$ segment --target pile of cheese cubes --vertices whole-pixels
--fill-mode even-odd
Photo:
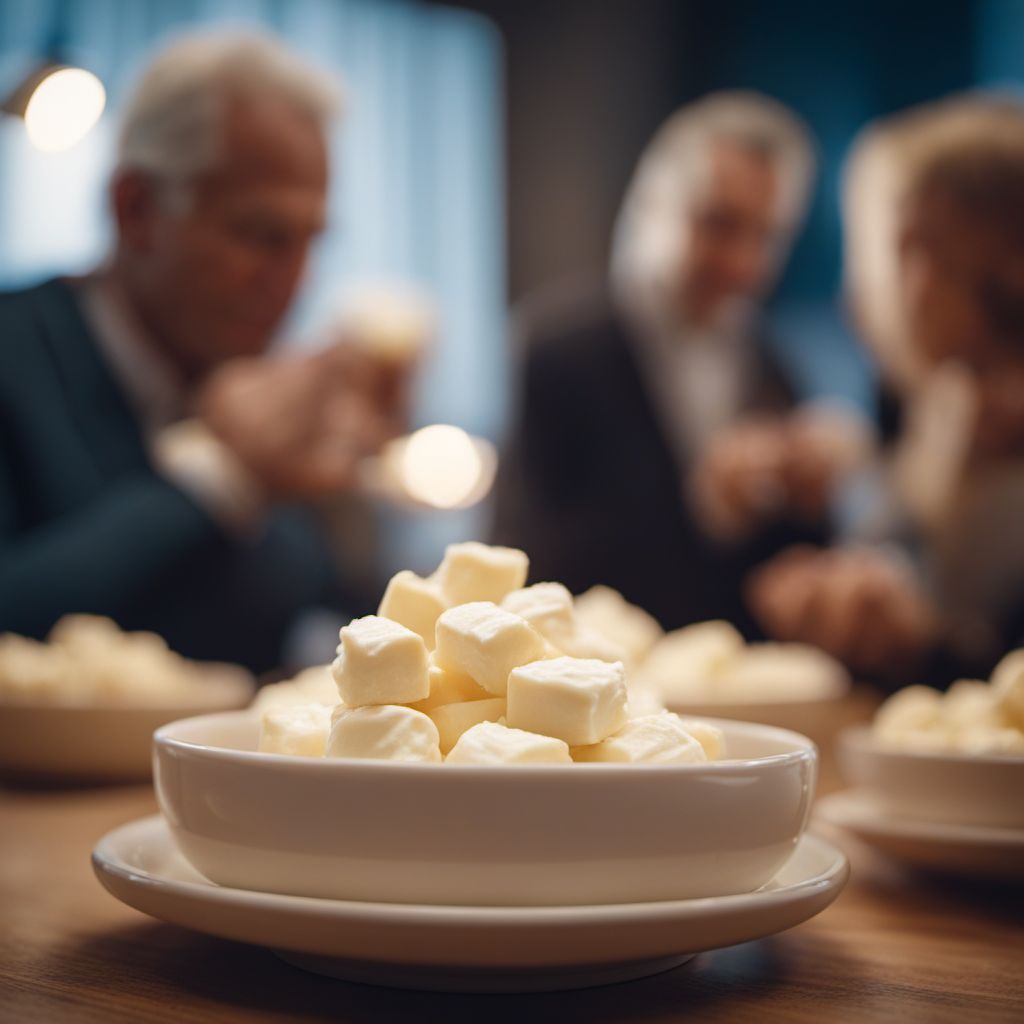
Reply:
[[[881,743],[890,747],[912,751],[950,752],[979,755],[1024,755],[1024,648],[1007,654],[993,671],[990,681],[960,680],[944,694],[926,686],[910,686],[895,693],[878,709],[873,724],[873,735]]]
[[[735,703],[789,700],[816,700],[840,694],[849,687],[849,675],[838,661],[817,648],[797,643],[747,643],[733,626],[723,621],[708,621],[685,627],[666,634],[654,643],[638,667],[635,675],[637,684],[655,692],[669,703]]]
[[[330,668],[340,701],[322,703],[322,674],[302,683],[313,696],[310,702],[293,706],[274,697],[263,704],[259,742],[260,751],[298,755],[487,765],[589,762],[693,763],[723,756],[721,730],[664,712],[631,717],[625,671],[619,647],[575,616],[573,598],[560,583],[541,583],[525,587],[529,561],[522,551],[471,542],[449,546],[438,570],[428,579],[403,570],[390,581],[377,614],[357,619],[341,629],[337,658]]]
[[[121,705],[148,705],[202,698],[209,682],[199,666],[170,650],[161,636],[147,632],[123,632],[112,620],[97,616],[79,614],[64,616],[52,629],[45,643],[11,633],[0,634],[0,698],[17,703]]]

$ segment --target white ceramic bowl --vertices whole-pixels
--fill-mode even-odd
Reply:
[[[211,664],[203,667],[207,675],[202,693],[174,703],[152,704],[71,704],[0,702],[0,773],[8,777],[87,782],[120,782],[148,780],[152,769],[152,741],[154,730],[183,716],[243,707],[252,699],[255,684],[250,674],[237,666]]]
[[[300,758],[255,752],[259,719],[249,712],[199,717],[165,726],[154,736],[155,780],[159,804],[184,855],[207,879],[227,886],[289,894],[369,901],[467,905],[603,904],[724,895],[753,891],[768,882],[790,856],[805,826],[816,779],[817,751],[804,736],[756,725],[721,721],[732,760],[684,765],[620,765],[478,766]]]
[[[872,794],[885,813],[911,819],[954,825],[971,825],[1024,828],[1024,757],[909,751],[900,750],[877,743],[866,726],[843,731],[838,747],[839,767],[846,782]]]

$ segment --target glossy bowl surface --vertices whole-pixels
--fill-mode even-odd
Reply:
[[[1024,828],[1024,757],[909,751],[878,744],[866,726],[843,731],[838,746],[840,772],[849,784],[869,792],[886,813],[914,820],[954,825],[970,825]]]
[[[701,764],[493,766],[413,764],[337,759],[307,759],[256,752],[258,717],[240,712],[183,720],[160,728],[154,739],[155,782],[160,807],[184,856],[209,880],[238,888],[351,900],[484,906],[603,904],[750,893],[768,882],[792,854],[805,827],[816,780],[817,751],[807,737],[759,725],[720,720],[731,759]]]

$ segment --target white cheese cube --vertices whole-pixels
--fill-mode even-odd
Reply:
[[[528,573],[529,562],[525,553],[519,549],[489,546],[476,541],[449,545],[435,577],[448,604],[455,605],[481,601],[500,602],[509,592],[523,587]]]
[[[623,648],[587,625],[576,621],[572,596],[566,587],[557,583],[546,582],[513,591],[502,602],[502,607],[526,619],[549,643],[557,655],[562,654],[580,658],[595,658],[606,661],[623,661],[628,655]]]
[[[721,696],[727,700],[792,699],[813,699],[841,692],[849,685],[849,674],[840,663],[822,650],[805,644],[764,642],[748,645],[722,668],[717,683]]]
[[[321,703],[311,704],[270,709],[262,713],[257,750],[263,752],[309,757],[323,757],[331,725],[332,707]]]
[[[943,728],[942,695],[932,688],[921,686],[910,686],[899,691],[886,700],[878,709],[873,720],[873,734],[883,742],[904,743],[909,734],[932,734],[942,739]],[[941,746],[941,742],[931,744],[923,740],[918,745]]]
[[[1024,755],[1024,732],[1016,728],[1004,727],[1003,728],[981,727],[963,729],[956,734],[951,743],[952,748],[960,752],[975,755]]]
[[[608,662],[625,662],[627,654],[623,648],[596,631],[581,623],[577,623],[571,633],[554,641],[562,653],[571,657],[583,659],[590,658]]]
[[[534,734],[492,722],[481,722],[464,732],[446,758],[446,763],[488,765],[558,763],[570,764],[571,760],[568,744],[548,736]]]
[[[319,665],[305,669],[292,679],[261,687],[252,704],[253,708],[260,711],[312,703],[320,703],[332,707],[339,702],[338,690],[332,674],[330,665]]]
[[[411,708],[395,705],[378,705],[353,708],[340,708],[334,714],[326,749],[326,757],[386,760],[409,762],[441,762],[441,755],[437,728],[428,716]]]
[[[557,637],[571,634],[575,627],[572,594],[560,583],[544,582],[512,591],[501,601],[501,607],[525,619],[543,636],[557,645]]]
[[[682,763],[707,761],[708,757],[702,745],[683,725],[677,716],[668,712],[632,719],[621,729],[613,735],[596,744],[572,748],[573,760],[585,762],[615,762]]]
[[[717,760],[725,757],[725,739],[723,731],[707,722],[696,719],[680,718],[683,728],[700,743],[708,760]]]
[[[410,571],[404,570],[394,575],[388,584],[378,610],[378,615],[399,623],[421,636],[428,650],[433,650],[435,639],[435,628],[437,619],[447,606],[440,589],[435,581],[422,578]]]
[[[624,650],[629,664],[638,665],[664,633],[658,622],[645,610],[625,600],[622,594],[610,587],[597,585],[576,598],[574,605],[577,620],[603,636]]]
[[[696,624],[668,633],[653,646],[637,673],[637,678],[659,688],[663,694],[675,699],[688,700],[714,699],[717,681],[732,660],[744,650],[743,636],[727,622],[715,620]]]
[[[999,704],[1006,718],[1019,729],[1024,730],[1024,648],[1009,653],[999,662],[991,676],[991,684]]]
[[[506,712],[506,700],[501,697],[446,704],[435,708],[427,713],[436,726],[440,737],[440,747],[443,754],[447,754],[465,731],[481,722],[496,722],[504,717]]]
[[[632,717],[639,717],[659,713],[665,710],[664,701],[657,690],[652,687],[642,684],[635,684],[627,683],[629,710]]]
[[[506,691],[509,674],[515,667],[546,657],[545,640],[524,619],[489,602],[475,602],[448,609],[438,619],[436,635],[435,663],[443,668],[468,675],[491,694],[502,697]]]
[[[430,688],[429,694],[425,699],[411,703],[410,706],[425,713],[442,706],[455,703],[484,700],[493,696],[481,687],[471,677],[463,673],[443,668],[435,664],[431,664],[428,673]]]
[[[984,682],[972,680],[957,680],[952,685],[941,700],[941,712],[947,731],[952,733],[970,730],[987,729],[999,730],[1009,724],[1004,718],[996,693],[993,687]]]
[[[377,616],[367,616],[356,620],[340,630],[341,643],[332,670],[342,701],[350,707],[379,704],[397,704],[421,700],[429,695],[428,654],[422,638],[415,632],[391,620]]]
[[[572,746],[598,743],[624,726],[628,718],[627,692],[622,664],[590,659],[560,657],[529,664],[513,669],[508,678],[508,723],[510,727],[559,738]]]

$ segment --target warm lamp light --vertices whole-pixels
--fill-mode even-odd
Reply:
[[[105,107],[106,95],[103,85],[95,75],[81,68],[61,66],[53,68],[38,81],[25,106],[24,115],[28,137],[35,147],[46,152],[56,152],[68,149],[81,140],[96,124]]]
[[[497,466],[497,452],[489,441],[471,435],[452,425],[434,424],[389,442],[378,456],[364,460],[361,474],[364,491],[398,503],[443,510],[466,509],[486,497],[493,483]]]
[[[403,450],[401,463],[404,488],[414,499],[437,508],[454,508],[462,504],[475,490],[480,479],[482,468],[482,460],[469,434],[457,427],[440,423],[418,430],[410,436]]]

